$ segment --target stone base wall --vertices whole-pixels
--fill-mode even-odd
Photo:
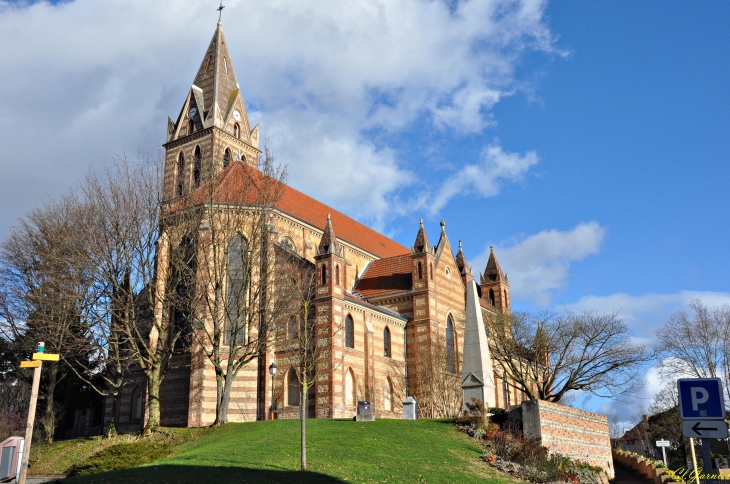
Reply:
[[[614,478],[614,470],[607,416],[584,411],[563,405],[542,401],[528,401],[521,405],[522,422],[524,437],[529,438],[540,439],[543,446],[547,447],[551,453],[558,453],[575,460],[579,460],[603,468],[610,478]]]

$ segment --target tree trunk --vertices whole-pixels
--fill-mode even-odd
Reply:
[[[301,436],[301,470],[306,472],[307,468],[306,441],[306,424],[308,404],[307,397],[308,392],[308,388],[302,384],[301,410],[300,408]]]
[[[217,412],[216,421],[218,425],[228,423],[228,415],[230,403],[230,397],[234,378],[235,380],[235,375],[230,370],[223,379],[223,386],[219,404],[219,408]]]
[[[221,425],[225,422],[222,413],[225,381],[224,377],[220,371],[216,368],[216,416],[212,426],[216,426]]]
[[[117,435],[117,429],[121,413],[121,396],[124,380],[124,369],[118,358],[114,358],[115,365],[114,372],[112,400],[112,414],[109,428],[107,432],[107,437],[111,437]]]
[[[160,366],[148,374],[148,420],[143,432],[145,436],[149,435],[160,426],[160,399],[159,401],[160,392],[161,378],[159,374],[161,369]]]
[[[50,444],[53,440],[56,424],[55,414],[53,409],[54,403],[54,396],[55,388],[58,382],[58,366],[57,365],[48,365],[49,367],[46,372],[45,398],[45,403],[44,416],[42,421],[42,425],[45,436],[45,440]]]

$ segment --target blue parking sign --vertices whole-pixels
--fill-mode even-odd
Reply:
[[[722,385],[720,378],[708,378],[704,379],[692,378],[677,380],[681,418],[684,419],[725,419],[725,412]]]

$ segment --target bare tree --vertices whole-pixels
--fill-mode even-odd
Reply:
[[[332,348],[337,345],[336,340],[342,331],[342,325],[337,323],[318,323],[314,306],[316,272],[313,264],[289,252],[289,257],[280,257],[278,267],[286,267],[285,271],[289,273],[298,268],[299,276],[290,278],[291,283],[289,289],[295,296],[296,306],[293,305],[296,327],[288,328],[277,346],[284,351],[284,360],[295,372],[299,383],[300,395],[301,461],[301,470],[307,471],[306,425],[309,401],[308,400],[309,391],[326,375],[336,371],[342,365],[341,356],[333,352]]]
[[[164,375],[164,363],[169,356],[169,339],[160,339],[156,347],[149,347],[145,341],[151,329],[151,310],[154,306],[152,286],[154,275],[160,199],[160,160],[148,157],[130,158],[125,154],[114,159],[112,163],[90,171],[78,189],[84,201],[78,211],[80,216],[79,235],[84,241],[84,254],[93,269],[93,302],[86,311],[88,344],[93,348],[93,358],[76,359],[72,362],[79,378],[101,395],[112,397],[112,413],[108,434],[115,434],[121,411],[121,394],[127,367],[134,362],[140,365],[153,383],[149,393],[151,401],[158,401],[154,389]],[[159,410],[151,406],[148,426],[153,427],[159,424]],[[153,354],[159,351],[160,360]]]
[[[446,337],[441,335],[434,338],[430,346],[419,346],[417,351],[416,362],[409,376],[414,392],[418,397],[419,414],[425,418],[434,418],[453,417],[459,414],[462,408],[462,401],[461,378],[456,372],[460,365],[457,352],[450,353],[447,349]]]
[[[17,365],[21,356],[28,355],[37,342],[44,341],[48,352],[61,354],[64,359],[81,359],[90,357],[84,315],[88,307],[91,282],[89,260],[85,256],[84,242],[78,235],[81,229],[78,213],[78,200],[71,195],[56,202],[46,204],[41,208],[33,210],[15,226],[0,248],[0,285],[2,293],[0,308],[0,327],[4,336],[15,348]],[[57,385],[67,375],[68,365],[49,365],[44,371],[40,396],[42,402],[40,423],[47,440],[52,440],[56,428],[57,414],[54,396]]]
[[[486,321],[491,342],[491,354],[501,368],[506,380],[524,393],[531,400],[561,401],[570,390],[580,390],[600,396],[613,397],[629,392],[640,382],[639,376],[644,365],[653,359],[653,355],[642,346],[633,342],[632,335],[627,326],[616,314],[601,314],[590,312],[578,314],[571,313],[561,317],[548,313],[516,313],[495,315]]]
[[[230,186],[223,178],[210,179],[189,205],[171,215],[170,220],[175,230],[195,235],[195,265],[182,260],[173,261],[172,270],[182,274],[193,283],[192,291],[172,303],[189,317],[197,350],[201,351],[214,368],[217,388],[215,425],[227,424],[231,392],[236,376],[245,365],[266,355],[267,348],[291,313],[291,305],[296,296],[286,287],[291,277],[282,265],[276,265],[276,252],[273,242],[276,232],[273,222],[273,208],[282,196],[287,169],[277,166],[272,152],[266,147],[257,171],[240,162],[231,170],[238,170],[235,187]]]
[[[659,343],[658,348],[663,358],[660,364],[663,376],[673,380],[680,376],[703,378],[720,378],[725,382],[726,402],[730,405],[730,389],[727,384],[730,380],[730,306],[724,306],[709,308],[699,299],[693,299],[689,305],[690,312],[682,310],[673,315],[657,332]]]

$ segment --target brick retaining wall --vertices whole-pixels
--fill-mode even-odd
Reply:
[[[528,401],[521,404],[523,432],[526,438],[540,439],[543,445],[549,449],[551,453],[559,453],[572,459],[586,462],[604,469],[610,478],[614,478],[614,472],[607,416],[584,411],[563,405],[541,401]]]

